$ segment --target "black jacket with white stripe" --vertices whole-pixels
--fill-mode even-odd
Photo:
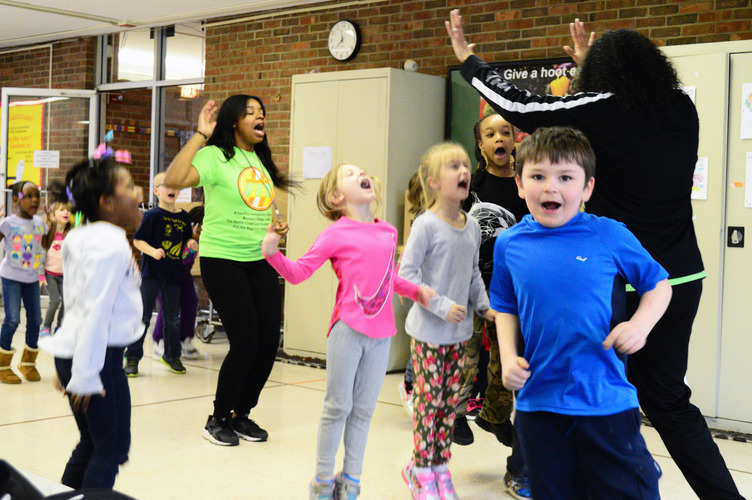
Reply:
[[[529,133],[542,126],[569,126],[581,130],[588,138],[595,152],[597,161],[595,190],[587,206],[587,212],[624,222],[650,253],[669,273],[671,278],[688,277],[704,271],[692,220],[691,192],[698,145],[699,121],[695,106],[687,95],[678,89],[671,103],[654,114],[658,119],[642,117],[624,108],[612,93],[579,93],[564,97],[534,95],[511,84],[478,57],[472,55],[461,66],[462,75],[494,109],[512,124]]]

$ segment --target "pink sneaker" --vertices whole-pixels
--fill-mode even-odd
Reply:
[[[441,472],[436,472],[436,479],[440,500],[458,500],[458,497],[455,491],[451,475],[451,474],[447,468]]]
[[[437,490],[436,476],[433,471],[424,472],[417,474],[414,471],[413,459],[407,465],[402,471],[402,476],[411,491],[414,500],[442,500]]]

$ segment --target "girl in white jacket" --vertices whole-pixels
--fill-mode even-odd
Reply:
[[[129,170],[109,157],[81,162],[69,171],[59,194],[68,198],[73,205],[73,211],[86,222],[71,231],[66,238],[62,250],[66,312],[62,325],[55,335],[40,339],[40,347],[53,354],[61,388],[68,397],[81,437],[66,466],[61,482],[74,489],[91,488],[112,488],[120,465],[127,461],[130,439],[130,394],[123,368],[123,354],[125,347],[141,336],[142,303],[139,288],[140,276],[126,238],[126,230],[137,228],[141,218],[139,207],[142,197],[142,189],[134,185]]]

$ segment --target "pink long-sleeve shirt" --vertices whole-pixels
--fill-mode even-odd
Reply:
[[[342,216],[322,232],[308,251],[296,261],[290,260],[279,252],[265,258],[286,280],[293,284],[299,283],[310,277],[326,260],[330,260],[339,281],[329,331],[338,319],[367,337],[382,338],[393,336],[396,332],[392,304],[393,292],[416,301],[419,286],[398,277],[395,268],[395,258],[398,236],[397,230],[390,224],[377,218],[374,223],[362,223]]]

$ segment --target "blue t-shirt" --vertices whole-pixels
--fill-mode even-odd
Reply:
[[[155,248],[163,248],[166,256],[159,260],[155,259],[143,253],[142,262],[142,279],[154,279],[178,285],[182,283],[183,272],[182,259],[183,246],[192,236],[190,215],[185,211],[171,212],[156,206],[145,213],[140,226],[134,235],[134,239],[144,241]]]
[[[530,364],[531,375],[518,395],[517,406],[518,411],[544,411],[572,415],[610,415],[638,407],[637,392],[627,379],[624,365],[613,348],[605,352],[601,344],[609,333],[612,316],[612,298],[616,277],[621,276],[641,294],[654,289],[658,282],[668,277],[667,272],[656,262],[621,222],[580,212],[563,227],[547,229],[527,214],[522,221],[499,236],[494,249],[494,270],[490,288],[491,307],[500,312],[518,315],[525,344],[524,357]]]

